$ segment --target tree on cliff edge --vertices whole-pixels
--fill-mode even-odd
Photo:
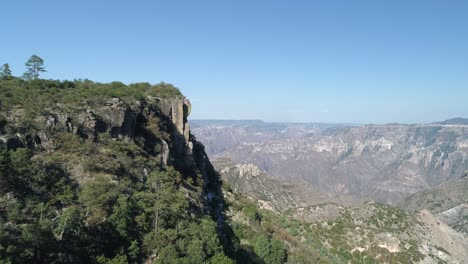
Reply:
[[[5,80],[13,78],[12,77],[12,73],[10,67],[8,63],[6,63],[1,66],[3,67],[0,67],[0,78]]]
[[[36,55],[32,55],[28,61],[26,63],[27,71],[23,74],[24,79],[28,80],[33,79],[37,79],[39,76],[40,72],[46,72],[45,68],[44,67],[44,63],[43,59]]]

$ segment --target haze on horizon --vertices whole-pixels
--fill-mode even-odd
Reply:
[[[194,104],[191,119],[260,119],[266,121],[349,123],[427,123],[457,117],[468,117],[467,99],[468,95],[468,1],[389,1],[385,2],[369,1],[313,1],[237,1],[229,3],[222,1],[80,1],[73,2],[53,0],[46,5],[38,1],[19,1],[4,2],[0,13],[7,26],[2,28],[3,41],[0,45],[0,64],[10,63],[14,75],[19,76],[24,72],[24,64],[31,54],[37,54],[43,58],[48,71],[42,78],[61,79],[87,78],[99,82],[121,81],[126,83],[147,81],[153,83],[161,81],[174,83]]]

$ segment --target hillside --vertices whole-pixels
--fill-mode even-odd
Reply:
[[[220,174],[223,181],[224,187],[235,193],[244,195],[254,200],[263,208],[281,214],[288,214],[305,221],[324,220],[336,217],[342,207],[346,206],[362,204],[363,202],[347,196],[339,196],[324,192],[301,181],[282,180],[271,176],[266,173],[253,164],[236,164],[228,159],[219,159],[213,162],[214,167]],[[321,210],[309,211],[310,208],[319,209]],[[321,208],[316,206],[321,204]]]
[[[451,119],[445,120],[440,122],[436,122],[435,124],[448,125],[468,125],[468,119],[466,118],[453,118]]]
[[[68,81],[36,80],[26,81],[17,78],[0,81],[0,263],[234,263],[236,243],[224,221],[222,207],[223,201],[219,191],[219,177],[214,171],[202,145],[191,136],[187,119],[190,112],[190,103],[174,86],[163,83],[156,85],[145,83],[126,85],[118,82],[102,84],[86,80]]]
[[[220,171],[225,181],[223,185],[228,207],[228,218],[236,236],[240,238],[240,245],[246,252],[255,251],[265,243],[273,244],[277,241],[285,241],[288,263],[466,263],[468,242],[467,237],[457,232],[426,210],[409,213],[397,208],[373,202],[353,205],[342,205],[330,202],[324,196],[322,204],[307,202],[298,205],[302,198],[313,194],[308,192],[301,186],[277,180],[266,182],[269,178],[250,164],[237,164],[231,167],[227,161],[222,161]],[[288,208],[281,207],[286,200],[292,205]],[[264,236],[269,233],[269,237]]]
[[[463,178],[451,181],[445,182],[431,188],[422,191],[410,196],[403,202],[399,206],[411,212],[427,209],[445,223],[446,223],[456,230],[464,233],[468,236],[468,178],[466,173]]]
[[[206,121],[196,125],[192,132],[207,145],[207,149],[212,159],[229,158],[236,163],[252,163],[273,177],[304,181],[324,192],[340,195],[349,195],[361,199],[370,199],[391,204],[397,204],[412,194],[443,182],[460,178],[468,167],[468,126],[451,120],[449,124],[429,124],[407,125],[394,124],[355,126],[325,124],[249,123],[243,124],[213,121],[213,124]]]

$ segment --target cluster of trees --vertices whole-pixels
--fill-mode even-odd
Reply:
[[[254,245],[254,249],[258,256],[262,258],[266,263],[275,264],[281,264],[285,262],[286,258],[286,251],[284,248],[284,243],[278,239],[272,238],[271,239],[264,235],[260,235],[256,240]]]
[[[281,232],[285,232],[275,223],[280,219],[276,219],[269,214],[259,208],[253,201],[239,193],[232,193],[227,202],[230,208],[236,215],[241,216],[241,220],[233,220],[230,224],[233,228],[236,237],[245,242],[239,246],[238,255],[238,259],[239,263],[253,263],[280,264],[288,262],[291,258],[289,258],[289,253],[286,249],[284,241],[287,241]],[[223,189],[228,192],[231,192],[228,182],[223,182]],[[294,261],[294,257],[292,263],[302,263]]]
[[[222,244],[218,237],[216,223],[208,216],[200,216],[194,217],[189,214],[189,204],[185,195],[179,190],[181,175],[172,168],[153,172],[144,183],[123,176],[119,179],[97,174],[92,179],[81,185],[71,178],[59,159],[43,160],[32,160],[33,152],[26,148],[8,150],[2,147],[0,153],[0,263],[141,263],[149,259],[159,263],[235,263],[224,255]]]
[[[88,80],[61,81],[40,79],[39,74],[44,71],[43,60],[35,56],[27,62],[28,72],[21,78],[12,76],[9,64],[4,65],[0,71],[0,134],[15,135],[19,132],[24,138],[32,137],[39,131],[47,133],[49,138],[53,139],[53,148],[45,151],[25,143],[21,146],[0,143],[0,263],[99,263],[108,264],[153,262],[158,263],[217,263],[221,264],[244,263],[280,264],[288,259],[283,242],[265,230],[257,234],[251,230],[254,237],[249,237],[250,249],[246,251],[228,225],[223,226],[216,222],[217,213],[200,207],[205,186],[201,171],[196,168],[191,172],[171,166],[161,168],[156,148],[148,149],[144,141],[162,138],[171,144],[171,133],[165,126],[162,116],[156,116],[148,125],[152,129],[144,132],[146,139],[139,136],[130,142],[113,139],[108,132],[101,133],[95,141],[87,140],[58,125],[53,129],[45,127],[43,120],[51,106],[65,105],[68,114],[73,114],[74,109],[83,109],[83,104],[99,105],[116,96],[130,105],[149,96],[164,98],[178,98],[182,96],[178,88],[166,83],[153,85],[146,83],[124,84],[120,82],[99,83]],[[263,226],[266,222],[253,204],[241,209],[254,227]],[[21,109],[13,123],[8,116],[12,109]],[[214,200],[205,207],[213,207],[220,202]],[[76,174],[78,165],[81,171],[81,176]],[[218,179],[210,179],[212,186]],[[143,167],[149,173],[143,176]]]
[[[0,68],[0,78],[3,79],[7,80],[12,78],[13,77],[12,74],[10,67],[8,63],[4,63]]]
[[[25,64],[27,71],[23,74],[22,78],[26,80],[38,79],[41,72],[46,72],[43,59],[36,55],[32,55],[29,59]],[[12,79],[13,77],[11,69],[9,64],[5,62],[0,68],[0,78],[6,80]]]
[[[15,106],[24,108],[24,110],[33,113],[40,113],[45,107],[49,107],[53,104],[60,103],[75,107],[79,107],[85,101],[93,101],[97,104],[116,96],[130,105],[139,100],[146,100],[148,96],[162,98],[181,98],[183,96],[179,89],[170,84],[162,82],[154,85],[146,82],[136,83],[127,85],[121,82],[101,83],[96,82],[86,79],[64,80],[52,80],[37,78],[38,79],[27,80],[13,76],[13,77],[0,78],[0,96],[1,100],[0,109],[0,116],[2,115],[1,111],[6,111],[10,108]]]
[[[10,139],[19,132],[23,138],[33,137],[38,132],[47,133],[49,139],[53,139],[53,148],[47,150],[27,143],[19,144],[0,141],[0,263],[146,263],[209,263],[232,264],[234,256],[228,257],[214,217],[194,201],[202,201],[203,178],[192,181],[189,175],[201,175],[197,168],[190,172],[170,166],[160,167],[157,149],[148,149],[143,142],[163,137],[171,144],[171,132],[158,115],[151,122],[151,131],[141,132],[149,138],[137,138],[133,141],[116,140],[107,132],[99,134],[98,141],[87,140],[59,125],[52,129],[47,127],[42,118],[48,116],[47,107],[55,106],[59,102],[67,108],[67,113],[79,115],[85,101],[96,105],[117,96],[130,104],[147,96],[170,97],[181,96],[178,89],[166,83],[154,85],[140,83],[128,85],[118,82],[103,84],[86,80],[64,81],[33,79],[29,81],[16,77],[4,78],[0,80],[0,133]],[[8,117],[11,109],[21,109],[14,121]]]

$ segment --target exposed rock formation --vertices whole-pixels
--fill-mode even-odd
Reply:
[[[49,115],[36,117],[37,128],[22,132],[6,134],[0,137],[0,144],[5,145],[9,148],[14,148],[25,146],[46,149],[51,151],[55,148],[51,135],[55,132],[65,131],[76,134],[87,140],[97,141],[100,133],[108,133],[112,138],[129,140],[141,135],[143,129],[151,129],[152,125],[156,131],[158,126],[174,126],[167,130],[172,131],[170,145],[162,138],[153,139],[145,138],[148,147],[161,149],[161,164],[165,166],[177,160],[183,166],[190,167],[195,164],[192,156],[193,144],[190,137],[190,127],[186,117],[190,114],[191,105],[188,99],[182,98],[161,99],[149,96],[147,101],[138,101],[130,106],[118,98],[110,98],[102,105],[87,105],[85,109],[81,108],[71,108],[62,104],[58,104],[48,109]],[[15,118],[22,111],[17,109],[17,115],[11,115],[7,122],[14,124]],[[169,125],[166,120],[170,121]]]
[[[235,166],[239,169],[239,177],[249,176],[254,177],[258,176],[262,173],[260,169],[256,166],[252,164],[239,164]]]
[[[230,187],[234,192],[243,194],[260,203],[263,208],[278,212],[283,212],[290,209],[297,209],[298,217],[305,220],[309,220],[318,215],[317,212],[311,212],[309,207],[321,204],[328,203],[350,204],[348,197],[337,197],[323,192],[306,184],[302,181],[286,181],[272,177],[262,171],[256,166],[252,164],[235,164],[231,161],[227,159],[218,159],[213,164],[220,173],[222,178],[228,182]],[[323,219],[327,217],[325,213],[318,218]]]
[[[174,134],[178,151],[180,153],[184,154],[187,166],[193,164],[193,159],[191,158],[193,147],[193,143],[190,139],[190,126],[188,122],[187,118],[190,113],[191,109],[191,105],[189,100],[185,98],[183,99],[165,99],[151,98],[148,99],[157,101],[161,108],[162,113],[169,117],[169,118],[177,129]]]

